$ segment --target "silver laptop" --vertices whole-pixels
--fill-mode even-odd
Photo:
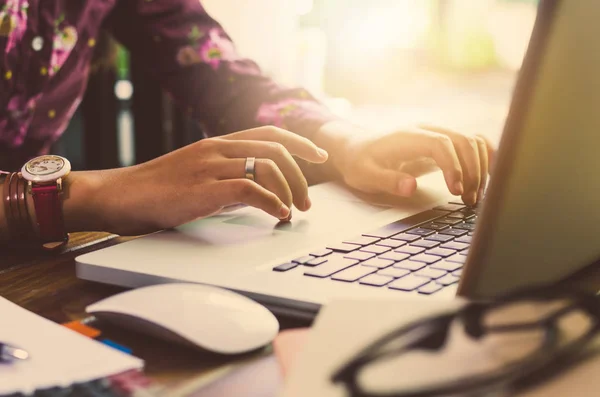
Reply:
[[[467,208],[455,197],[449,195],[441,173],[432,173],[418,179],[419,189],[414,198],[392,200],[367,198],[332,183],[310,187],[313,208],[307,214],[296,211],[291,224],[278,224],[272,218],[253,208],[245,208],[200,220],[78,257],[76,274],[83,279],[129,287],[177,281],[211,284],[241,292],[265,304],[277,313],[308,318],[314,316],[320,306],[337,297],[417,299],[451,299],[458,294],[469,297],[486,297],[521,286],[557,281],[600,259],[600,45],[596,39],[600,36],[600,1],[544,1],[539,7],[537,21],[517,83],[485,201],[477,208]]]

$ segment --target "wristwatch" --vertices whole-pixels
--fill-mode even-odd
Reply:
[[[62,206],[63,178],[67,176],[71,170],[71,164],[66,158],[54,155],[44,155],[33,159],[27,162],[21,169],[21,174],[24,179],[28,181],[28,191],[32,196],[34,203],[39,233],[43,245],[47,248],[55,248],[62,245],[68,241],[68,235],[65,229]]]

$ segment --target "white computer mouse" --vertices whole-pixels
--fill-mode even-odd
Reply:
[[[171,341],[197,347],[217,354],[241,354],[266,346],[275,338],[279,330],[279,324],[276,318],[268,309],[243,295],[224,289],[200,284],[184,283],[174,283],[149,286],[130,290],[110,297],[88,306],[86,312],[111,323]]]

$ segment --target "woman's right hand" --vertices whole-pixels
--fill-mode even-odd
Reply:
[[[258,208],[278,219],[284,220],[290,218],[292,204],[301,211],[307,211],[311,206],[306,179],[292,156],[314,163],[324,163],[329,155],[307,139],[291,132],[273,127],[261,127],[215,138],[205,139],[182,148],[140,165],[103,172],[93,206],[100,209],[99,214],[103,219],[102,230],[124,235],[137,235],[177,226],[195,219],[215,214],[227,206],[241,203]],[[256,157],[255,182],[245,178],[246,157]]]

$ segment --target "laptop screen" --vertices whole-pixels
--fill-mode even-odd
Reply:
[[[556,281],[600,259],[600,73],[600,45],[597,40],[600,30],[597,18],[600,13],[600,1],[566,1],[550,0],[541,3],[536,24],[517,84],[488,192],[471,249],[466,271],[459,287],[459,294],[472,297],[484,297],[522,286]]]

